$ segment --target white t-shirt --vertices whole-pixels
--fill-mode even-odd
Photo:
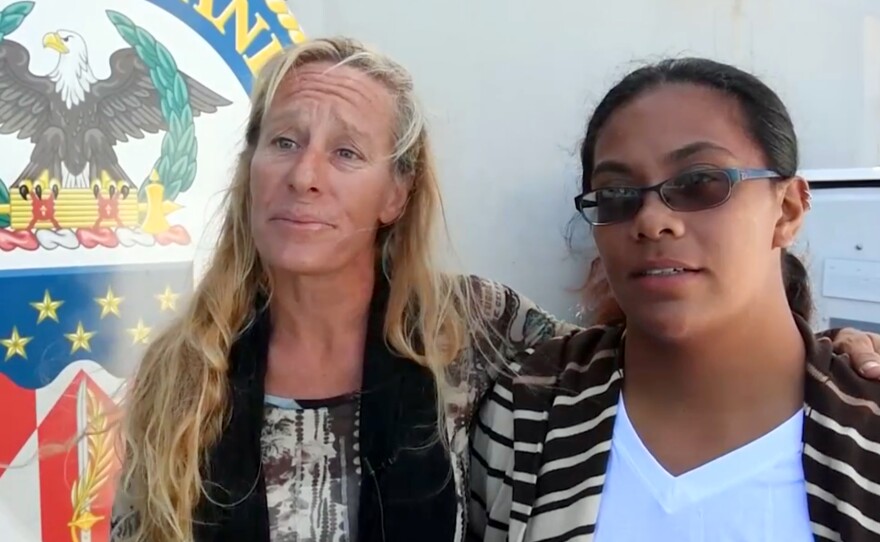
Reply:
[[[621,396],[613,433],[612,448],[597,524],[596,542],[805,542],[812,541],[802,460],[802,431],[804,419],[802,411],[759,439],[680,476],[673,476],[658,463],[641,441],[629,419]]]

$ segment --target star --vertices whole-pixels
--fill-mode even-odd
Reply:
[[[160,302],[162,311],[168,310],[172,312],[176,310],[176,301],[181,294],[175,293],[171,290],[170,286],[166,286],[166,288],[164,292],[155,296]]]
[[[84,330],[82,322],[80,320],[74,333],[65,334],[65,337],[72,342],[71,354],[81,349],[91,352],[89,341],[97,332],[87,332]]]
[[[48,290],[45,290],[43,300],[39,302],[33,302],[29,304],[39,312],[37,323],[39,324],[47,318],[54,320],[55,322],[59,322],[57,314],[57,310],[65,301],[56,301],[52,299]]]
[[[13,327],[11,337],[7,339],[0,339],[0,344],[6,347],[7,350],[4,361],[9,361],[14,355],[18,355],[23,358],[27,359],[25,347],[33,338],[20,336],[16,327]]]
[[[102,298],[95,298],[95,300],[101,307],[101,319],[110,314],[114,314],[118,317],[121,317],[119,310],[119,305],[124,301],[124,297],[115,297],[112,291],[112,288],[108,286],[108,290],[106,296]]]
[[[133,338],[133,344],[146,344],[151,330],[151,328],[145,326],[143,320],[139,318],[137,325],[137,327],[128,329],[127,332],[131,334]]]

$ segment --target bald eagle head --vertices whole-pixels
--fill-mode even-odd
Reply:
[[[45,35],[43,39],[43,46],[58,53],[59,57],[56,67],[49,75],[55,85],[55,89],[69,109],[83,101],[91,86],[97,80],[91,70],[89,63],[87,46],[83,37],[78,33],[67,30],[59,30]]]

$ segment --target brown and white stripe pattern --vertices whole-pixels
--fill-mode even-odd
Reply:
[[[592,542],[611,448],[612,434],[623,377],[617,354],[623,332],[618,328],[592,328],[561,339],[556,339],[520,357],[517,376],[502,378],[490,392],[475,423],[471,452],[471,494],[469,540],[488,542]],[[880,384],[855,375],[846,359],[832,355],[829,342],[816,342],[805,323],[798,321],[807,346],[804,441],[803,457],[811,525],[817,541],[854,542],[880,541]]]

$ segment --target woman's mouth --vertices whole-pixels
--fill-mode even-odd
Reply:
[[[698,270],[681,267],[668,267],[666,268],[657,268],[644,270],[636,273],[636,276],[651,277],[673,276],[688,273],[696,273]]]

